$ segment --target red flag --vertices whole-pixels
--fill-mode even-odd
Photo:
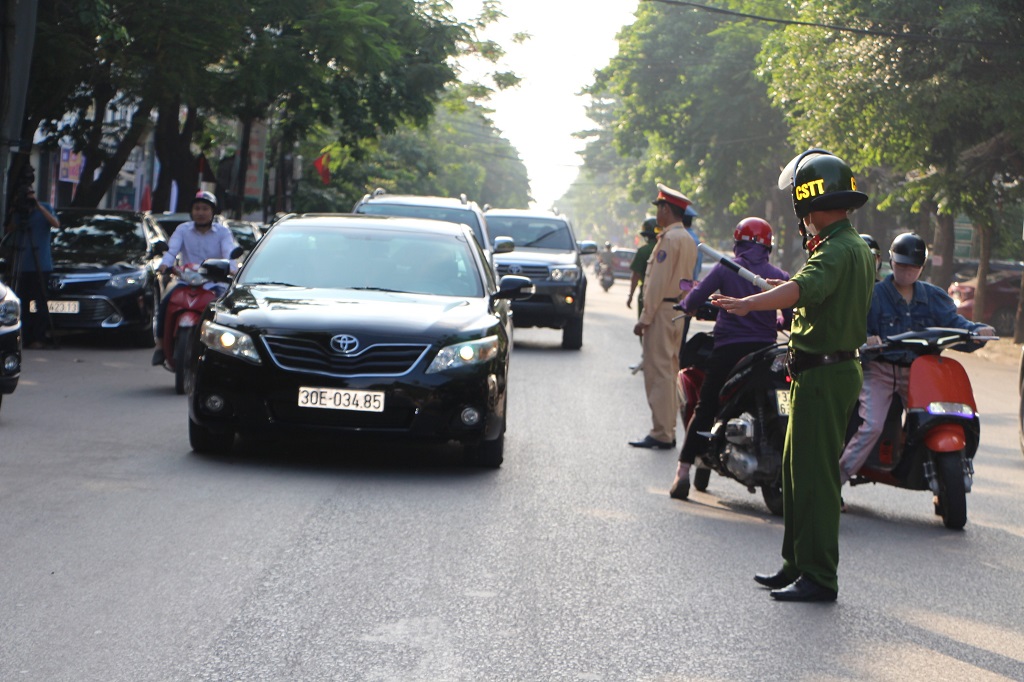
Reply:
[[[326,185],[330,183],[330,173],[328,165],[329,163],[329,154],[323,154],[316,159],[313,163],[314,167],[318,172],[323,183]]]

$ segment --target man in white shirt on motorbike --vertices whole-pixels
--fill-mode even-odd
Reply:
[[[173,265],[180,254],[182,265],[199,264],[210,258],[230,259],[236,245],[230,229],[215,220],[218,207],[216,198],[211,192],[199,191],[192,200],[190,212],[192,220],[179,225],[170,238],[168,251],[163,256],[159,269],[161,276]],[[163,336],[167,306],[173,288],[166,292],[159,306],[155,339],[155,349],[152,360],[153,366],[163,364],[165,357],[163,346]],[[236,267],[232,263],[232,271]]]

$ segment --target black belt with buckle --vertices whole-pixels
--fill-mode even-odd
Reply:
[[[819,354],[806,352],[793,349],[789,349],[786,360],[790,375],[794,376],[804,371],[817,367],[859,358],[859,350],[847,351],[838,351],[831,353]]]

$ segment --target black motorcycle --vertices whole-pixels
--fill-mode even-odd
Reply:
[[[701,434],[709,437],[708,447],[698,458],[693,485],[697,491],[706,491],[712,471],[737,481],[753,493],[760,487],[765,504],[773,515],[783,515],[782,478],[782,450],[789,417],[789,378],[786,363],[786,344],[777,344],[754,352],[742,358],[732,370],[720,393],[718,410],[709,433]],[[714,335],[710,332],[697,332],[687,339],[688,323],[680,358],[681,367],[677,380],[683,424],[687,424],[693,413],[704,377],[703,367],[711,353]],[[695,316],[699,319],[714,319],[718,309],[705,305]]]

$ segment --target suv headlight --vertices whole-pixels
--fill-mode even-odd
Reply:
[[[200,340],[204,345],[213,350],[245,360],[254,364],[262,364],[251,337],[247,334],[223,325],[208,320],[203,322],[200,335]]]
[[[17,324],[20,318],[21,309],[19,300],[14,293],[12,289],[7,288],[5,296],[0,301],[0,326],[13,326]]]
[[[574,266],[568,266],[566,267],[553,267],[550,271],[550,276],[552,280],[562,282],[574,282],[578,280],[580,275],[579,269]]]
[[[136,270],[138,271],[129,272],[111,276],[108,281],[108,285],[115,288],[125,288],[139,285],[145,281],[146,275],[146,270]]]
[[[497,336],[491,336],[478,340],[465,341],[442,348],[426,371],[427,374],[436,373],[487,362],[497,356],[499,345]]]

